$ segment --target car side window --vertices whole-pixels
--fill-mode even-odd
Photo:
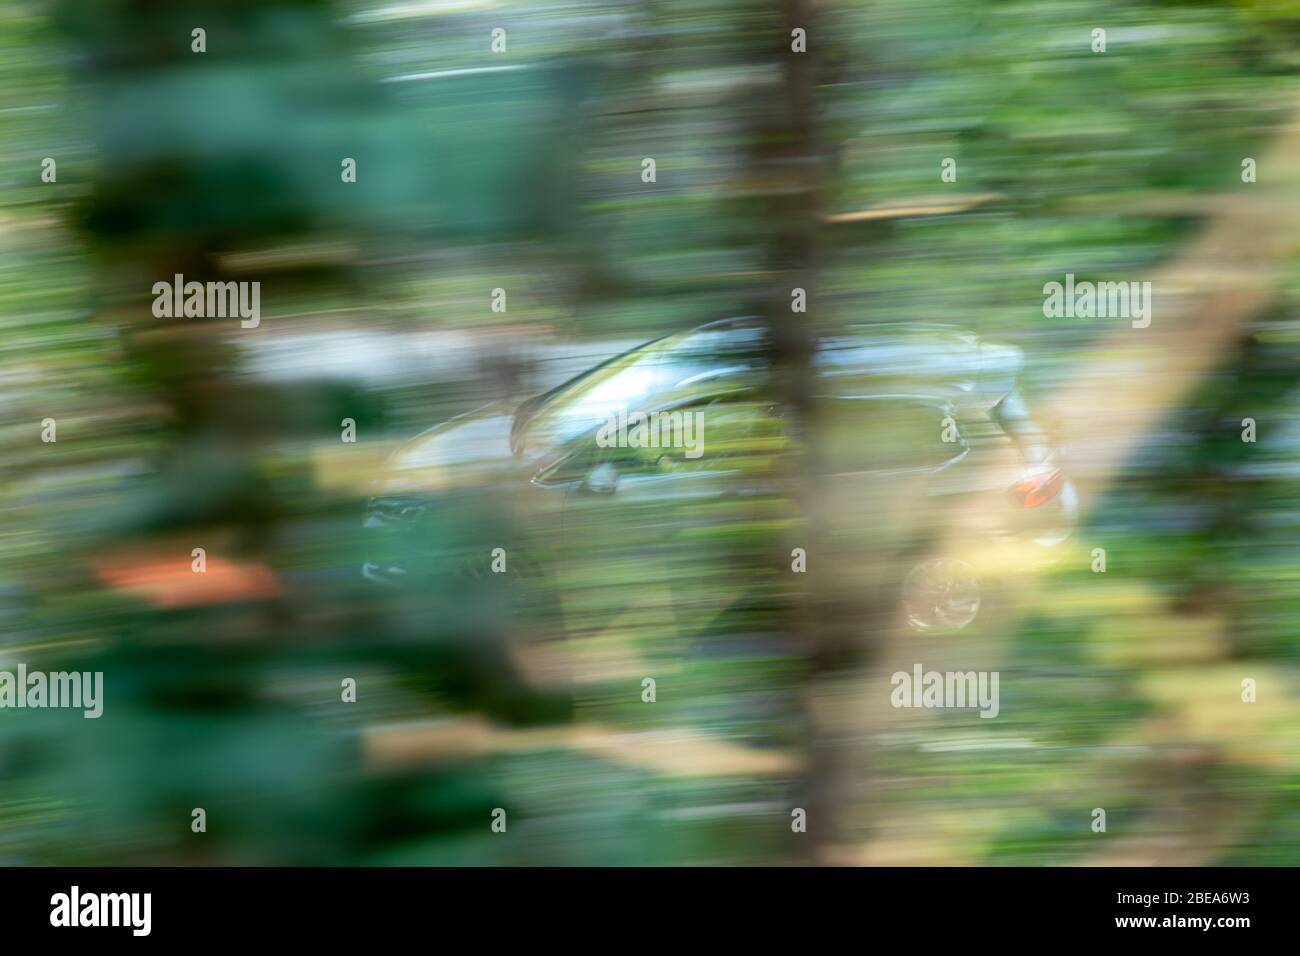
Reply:
[[[962,457],[969,448],[951,407],[940,399],[906,396],[865,396],[828,401],[825,434],[827,460],[831,474],[871,473],[886,474],[924,472],[936,470]]]
[[[584,437],[568,454],[541,470],[533,480],[540,485],[556,485],[580,482],[597,468],[611,469],[621,478],[717,469],[758,468],[780,454],[785,444],[784,423],[778,407],[767,401],[733,401],[730,396],[717,396],[655,413],[640,431],[633,427],[606,436],[602,445],[595,432]]]
[[[574,484],[583,481],[598,468],[611,469],[620,477],[655,473],[662,451],[658,449],[630,447],[618,444],[603,446],[597,442],[594,431],[575,444],[568,453],[544,468],[534,478],[534,483],[545,486]]]

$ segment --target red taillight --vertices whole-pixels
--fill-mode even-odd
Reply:
[[[1037,507],[1050,501],[1059,494],[1064,484],[1064,474],[1059,468],[1025,478],[1012,485],[1011,493],[1020,506],[1027,509]]]

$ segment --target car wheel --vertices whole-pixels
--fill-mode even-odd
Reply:
[[[981,602],[981,585],[972,567],[964,562],[947,558],[932,558],[917,565],[907,574],[902,587],[902,600],[907,623],[915,630],[926,633],[961,630],[973,622],[979,613]]]

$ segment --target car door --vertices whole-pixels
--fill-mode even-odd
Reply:
[[[953,404],[942,398],[914,394],[866,393],[825,399],[822,404],[823,426],[820,437],[825,473],[823,507],[834,520],[828,524],[825,546],[838,572],[865,587],[892,588],[906,558],[922,548],[943,526],[946,516],[943,500],[932,495],[936,485],[967,458],[970,448],[958,424]]]
[[[775,507],[772,468],[785,440],[780,421],[768,403],[736,400],[729,395],[656,409],[657,422],[661,441],[645,446],[634,432],[603,447],[593,439],[575,452],[568,467],[564,522],[569,574],[580,629],[633,612],[642,623],[681,634],[697,630],[756,584],[755,566],[771,560],[771,547],[759,541]]]

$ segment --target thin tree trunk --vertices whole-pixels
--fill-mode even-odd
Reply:
[[[828,166],[827,151],[819,135],[817,89],[826,62],[827,32],[809,0],[782,0],[776,16],[760,13],[756,20],[771,25],[754,57],[780,71],[781,87],[751,112],[750,149],[744,179],[764,187],[754,217],[767,283],[756,308],[767,324],[775,383],[792,441],[786,473],[801,517],[798,534],[787,543],[806,550],[809,564],[806,574],[791,574],[789,551],[782,558],[789,579],[787,623],[804,662],[799,715],[805,759],[799,799],[807,814],[807,832],[802,843],[805,860],[818,863],[841,837],[842,816],[848,801],[848,736],[838,715],[828,714],[822,705],[847,673],[857,647],[846,606],[821,545],[827,517],[821,514],[821,469],[818,464],[818,407],[813,359],[824,316],[818,315],[817,279],[822,205]],[[792,311],[792,290],[805,289],[808,312]],[[801,28],[807,36],[807,52],[794,52],[791,33]]]

